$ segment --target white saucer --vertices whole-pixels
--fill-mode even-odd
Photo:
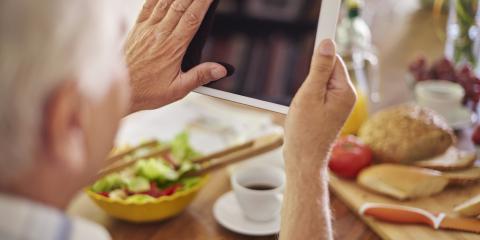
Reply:
[[[455,129],[461,129],[470,127],[477,119],[477,117],[475,113],[469,109],[465,107],[463,107],[456,110],[454,110],[452,114],[448,116],[444,116],[451,127]]]
[[[213,208],[214,216],[218,223],[224,227],[234,232],[245,235],[252,236],[266,236],[278,234],[280,231],[280,216],[276,219],[269,222],[257,222],[250,220],[244,216],[235,196],[233,192],[230,192],[225,194],[217,200]]]

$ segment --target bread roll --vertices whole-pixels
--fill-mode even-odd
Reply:
[[[380,164],[368,168],[361,172],[357,180],[360,185],[375,192],[395,198],[399,200],[404,200],[430,196],[443,191],[449,182],[447,178],[443,177],[441,172],[433,170],[392,164]]]
[[[376,161],[387,163],[397,163],[408,164],[414,162],[431,158],[445,153],[448,148],[453,145],[455,141],[455,137],[452,130],[443,118],[431,110],[412,105],[403,105],[384,110],[376,114],[363,125],[359,132],[359,136],[365,143],[371,147]]]
[[[466,186],[474,184],[477,184],[480,180],[480,167],[473,167],[465,170],[455,171],[451,171],[443,172],[443,176],[449,179],[449,184],[453,186]]]

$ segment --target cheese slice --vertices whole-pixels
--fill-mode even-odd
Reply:
[[[455,208],[454,211],[462,215],[463,216],[470,217],[474,217],[480,215],[480,195],[466,201]]]
[[[443,191],[449,182],[447,178],[443,177],[441,172],[433,170],[415,167],[391,164],[380,164],[368,168],[362,171],[357,179],[358,183],[362,186],[368,189],[378,193],[392,197],[399,200],[404,200],[430,196]]]

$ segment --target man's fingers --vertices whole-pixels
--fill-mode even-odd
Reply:
[[[356,93],[355,88],[349,77],[347,69],[345,64],[341,57],[337,55],[336,60],[335,68],[334,69],[333,74],[328,84],[328,88],[327,101],[331,98],[336,98],[348,105],[353,105],[356,100]]]
[[[178,25],[174,31],[174,34],[180,39],[186,43],[188,43],[192,40],[199,28],[213,0],[195,0],[187,10],[180,20]]]
[[[159,23],[166,15],[171,5],[174,0],[157,0],[158,2],[153,11],[151,15],[149,20],[152,25]]]
[[[336,55],[336,63],[334,69],[333,74],[328,85],[329,89],[336,91],[338,90],[340,91],[349,90],[353,88],[353,85],[348,74],[348,71],[346,66],[343,60],[340,56]]]
[[[137,23],[140,23],[145,21],[150,18],[150,17],[156,6],[159,0],[146,0],[140,13],[137,19]]]
[[[174,0],[170,6],[166,15],[158,25],[157,29],[163,32],[173,32],[173,31],[178,24],[180,20],[192,3],[193,0]]]
[[[227,69],[221,65],[217,63],[204,63],[199,65],[187,72],[180,75],[179,79],[175,80],[172,84],[173,84],[173,90],[177,96],[185,94],[195,89],[200,86],[204,85],[212,81],[218,80],[223,78],[227,76]]]
[[[332,75],[334,69],[336,58],[336,50],[335,45],[333,41],[329,39],[322,41],[315,51],[313,57],[312,61],[309,75],[307,80],[311,88],[318,89],[326,89],[329,81]]]

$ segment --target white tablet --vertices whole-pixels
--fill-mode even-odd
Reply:
[[[202,61],[226,62],[234,66],[236,70],[234,75],[199,88],[194,91],[199,93],[280,113],[286,114],[292,99],[308,74],[311,58],[315,47],[324,39],[334,39],[341,4],[341,0],[248,0],[220,0],[202,56]]]

